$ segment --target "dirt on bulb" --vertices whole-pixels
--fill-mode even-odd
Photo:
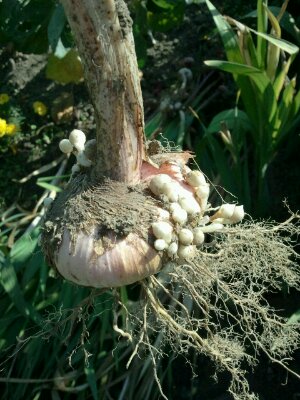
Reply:
[[[42,239],[41,244],[49,265],[55,265],[53,258],[61,245],[64,228],[70,232],[71,240],[73,247],[80,231],[88,235],[93,234],[98,256],[113,245],[108,238],[112,232],[117,239],[123,239],[130,233],[135,233],[151,245],[154,241],[153,235],[149,234],[149,229],[154,216],[158,214],[162,203],[151,196],[146,186],[142,184],[130,186],[124,183],[110,180],[106,178],[101,180],[92,178],[88,174],[81,173],[72,179],[66,188],[52,204],[46,215],[42,229]],[[93,232],[96,225],[97,233]]]

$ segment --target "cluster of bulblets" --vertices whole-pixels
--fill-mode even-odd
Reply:
[[[149,181],[149,187],[154,196],[158,197],[164,205],[161,215],[161,220],[152,223],[152,230],[155,237],[154,248],[158,251],[162,251],[170,258],[190,259],[195,256],[197,247],[203,245],[205,238],[205,233],[211,233],[223,231],[224,226],[240,222],[244,217],[244,209],[242,205],[230,204],[224,204],[217,208],[211,209],[208,200],[210,192],[210,187],[204,175],[200,170],[189,170],[184,175],[183,183],[188,189],[184,188],[180,183],[167,174],[157,174]],[[96,144],[95,138],[86,142],[86,135],[78,129],[74,129],[70,134],[68,139],[62,139],[59,144],[59,148],[63,153],[68,154],[73,153],[76,157],[77,162],[72,166],[72,175],[78,172],[83,168],[91,168],[92,162],[88,157],[95,148]],[[44,200],[45,207],[49,207],[53,200],[49,197]],[[217,211],[211,217],[205,214],[213,210]]]
[[[63,153],[68,154],[73,153],[76,157],[77,162],[72,168],[72,174],[79,172],[82,167],[87,168],[91,167],[92,161],[88,157],[88,153],[91,147],[95,147],[95,139],[90,140],[86,142],[86,135],[81,130],[75,129],[69,134],[69,139],[62,139],[59,144],[59,148]]]
[[[244,217],[244,209],[242,205],[230,204],[222,204],[212,216],[205,215],[207,211],[211,211],[208,201],[210,189],[204,175],[201,171],[195,170],[188,172],[185,176],[184,183],[190,187],[190,191],[185,190],[179,183],[166,174],[159,174],[152,178],[150,182],[149,187],[153,194],[161,199],[164,204],[164,211],[163,218],[159,221],[152,224],[153,233],[156,239],[154,243],[155,250],[164,251],[169,258],[191,259],[195,256],[197,247],[203,245],[205,238],[205,233],[210,233],[222,231],[225,224],[233,224],[241,221]]]

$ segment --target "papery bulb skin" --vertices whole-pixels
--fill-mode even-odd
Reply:
[[[87,235],[82,232],[78,234],[74,247],[71,242],[70,233],[66,229],[63,234],[63,239],[56,257],[56,267],[59,273],[66,279],[78,285],[99,288],[119,287],[133,283],[158,272],[162,262],[158,252],[136,234],[129,234],[125,239],[117,240],[116,244],[110,249],[105,251],[102,255],[97,255],[95,249],[94,234]],[[107,235],[113,240],[113,234]]]
[[[170,214],[160,208],[158,200],[148,196],[142,186],[128,186],[124,183],[107,180],[97,183],[91,181],[87,174],[82,173],[75,176],[70,182],[65,191],[61,193],[54,202],[46,216],[42,231],[42,247],[48,261],[64,278],[78,285],[99,288],[119,287],[139,281],[150,275],[158,273],[162,265],[162,253],[156,250],[154,244],[156,239],[150,225],[155,221],[168,227],[168,232],[172,231],[172,226],[166,221],[159,222],[161,218],[167,218]],[[165,250],[169,245],[165,244]]]

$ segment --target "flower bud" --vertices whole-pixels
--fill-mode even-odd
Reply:
[[[59,143],[59,147],[62,152],[66,154],[68,154],[72,152],[73,150],[73,146],[71,142],[67,139],[62,139]]]

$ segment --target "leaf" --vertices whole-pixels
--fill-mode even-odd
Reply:
[[[208,7],[214,20],[216,26],[223,42],[227,57],[229,61],[241,63],[243,62],[243,60],[238,43],[236,35],[234,31],[224,18],[209,0],[205,0]]]
[[[66,19],[63,7],[61,3],[58,3],[54,10],[49,22],[47,31],[48,35],[48,40],[53,52],[55,52],[58,42],[60,38],[66,22]]]
[[[286,52],[291,55],[296,55],[299,51],[299,47],[290,42],[285,40],[281,38],[278,38],[270,34],[268,34],[262,33],[250,28],[248,28],[250,31],[254,33],[258,36],[264,39],[278,47],[280,49]]]
[[[63,58],[58,58],[56,55],[52,54],[49,57],[46,69],[46,77],[55,81],[62,84],[75,83],[79,83],[83,78],[83,69],[78,53],[75,49],[70,49],[67,53]]]
[[[173,4],[177,2],[173,0],[152,0],[152,2],[158,6],[158,7],[166,9],[173,9],[176,4]]]
[[[22,291],[19,285],[17,277],[13,265],[9,259],[8,259],[5,264],[1,270],[1,275],[0,282],[4,289],[11,299],[14,305],[21,314],[25,317],[30,317],[33,321],[37,323],[41,323],[42,319],[32,306],[32,305],[27,303],[24,298]]]
[[[219,113],[213,118],[211,122],[207,128],[207,133],[212,133],[220,131],[221,127],[221,122],[225,121],[229,130],[236,129],[242,129],[246,131],[251,131],[252,126],[246,113],[238,109],[230,109]]]
[[[228,61],[216,60],[207,60],[203,62],[208,66],[217,68],[223,71],[229,72],[235,75],[245,75],[250,77],[257,85],[258,89],[263,92],[269,84],[270,86],[270,82],[263,70],[247,65]]]
[[[12,264],[13,264],[17,271],[22,267],[23,268],[25,267],[26,263],[32,255],[37,245],[39,234],[39,228],[35,228],[30,234],[25,234],[20,237],[15,243],[11,250],[9,257]]]
[[[44,182],[37,181],[37,185],[41,187],[50,191],[60,192],[63,190],[60,187]]]
[[[84,371],[87,379],[87,381],[91,390],[92,394],[94,400],[98,400],[98,396],[97,385],[96,377],[94,368],[90,366],[86,367],[85,367]]]

